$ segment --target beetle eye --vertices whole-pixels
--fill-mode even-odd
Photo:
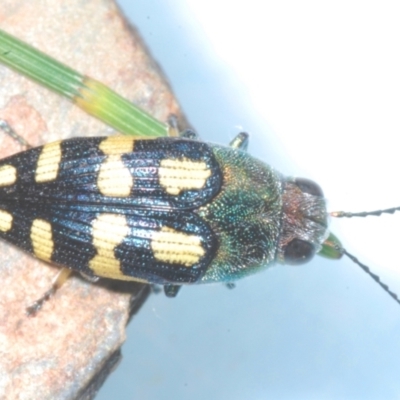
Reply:
[[[307,262],[314,256],[315,252],[315,247],[309,242],[299,239],[295,238],[290,242],[287,245],[284,252],[284,260],[286,264],[293,265],[299,265]]]
[[[295,183],[300,189],[303,193],[306,193],[311,195],[323,197],[323,192],[319,185],[318,185],[314,182],[308,179],[302,178],[295,178]]]

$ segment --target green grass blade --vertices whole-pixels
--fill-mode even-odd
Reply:
[[[90,78],[85,77],[78,96],[73,101],[89,114],[94,115],[105,122],[109,125],[114,127],[120,132],[133,135],[157,137],[168,135],[168,126],[158,121],[142,110],[131,103],[103,84]]]
[[[84,76],[16,38],[0,30],[0,62],[44,86],[68,98],[87,112],[114,128],[121,133],[130,135],[156,137],[161,136],[168,136],[168,126],[154,118],[101,83]]]

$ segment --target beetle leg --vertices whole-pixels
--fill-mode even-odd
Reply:
[[[78,273],[82,276],[80,277],[84,278],[87,281],[93,283],[97,282],[100,278],[100,277],[95,275],[91,275],[81,272]]]
[[[177,294],[181,287],[180,285],[164,285],[164,292],[167,297],[176,297]]]
[[[180,133],[180,137],[193,140],[198,140],[199,138],[198,133],[194,131],[189,129],[187,129]]]
[[[15,140],[22,146],[28,149],[33,147],[21,136],[17,133],[15,131],[9,124],[8,122],[2,119],[0,119],[0,129],[1,129],[8,135]]]
[[[66,281],[73,271],[67,268],[62,268],[58,273],[53,281],[51,288],[44,293],[44,295],[34,302],[31,306],[27,307],[26,312],[27,316],[33,316],[40,310],[44,303],[52,297],[55,293],[64,283]]]
[[[162,288],[161,289],[160,285],[156,284],[150,284],[151,289],[152,293],[156,294],[157,295],[161,292]]]
[[[167,121],[168,127],[168,136],[171,136],[176,137],[180,136],[180,131],[178,125],[178,120],[176,115],[172,114],[170,115],[169,116]]]
[[[188,139],[194,140],[198,140],[199,138],[198,134],[194,131],[190,129],[185,129],[184,131],[180,131],[178,125],[178,120],[176,116],[177,115],[170,115],[168,119],[169,132],[169,136],[176,136]]]
[[[233,140],[228,145],[234,149],[237,149],[245,151],[247,151],[247,149],[249,141],[249,134],[245,132],[240,132],[240,133],[233,138]]]

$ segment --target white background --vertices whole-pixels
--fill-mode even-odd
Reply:
[[[286,174],[311,178],[321,185],[328,200],[328,210],[360,211],[400,205],[399,171],[400,103],[400,10],[397,1],[259,1],[137,0],[133,2],[121,0],[132,23],[137,27],[167,75],[189,119],[204,140],[226,143],[242,128],[252,133],[249,152]],[[98,399],[247,399],[392,399],[400,397],[400,307],[354,264],[347,260],[329,261],[316,257],[311,263],[300,267],[278,267],[239,282],[235,290],[228,290],[221,285],[184,287],[176,299],[168,299],[161,295],[151,297],[128,328],[128,340],[123,349],[123,362],[101,390]],[[356,255],[400,294],[399,215],[376,218],[331,221],[332,228],[348,250]]]

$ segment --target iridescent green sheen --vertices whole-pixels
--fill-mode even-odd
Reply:
[[[215,145],[211,146],[221,169],[224,181],[220,193],[209,203],[198,210],[199,215],[209,224],[219,240],[219,246],[215,257],[199,283],[216,282],[230,282],[265,269],[277,262],[284,263],[283,255],[285,247],[294,237],[310,242],[318,252],[327,234],[327,214],[323,197],[304,193],[293,183],[293,179],[284,177],[268,165],[254,158],[244,151]],[[299,206],[300,212],[295,208]]]
[[[260,161],[239,150],[213,145],[213,150],[222,170],[224,179],[222,190],[214,200],[199,210],[199,214],[209,223],[213,231],[217,233],[219,240],[219,247],[216,256],[200,282],[234,281],[243,276],[255,272],[261,268],[269,266],[275,259],[276,245],[280,231],[280,225],[282,206],[281,191],[282,193],[281,175]]]

